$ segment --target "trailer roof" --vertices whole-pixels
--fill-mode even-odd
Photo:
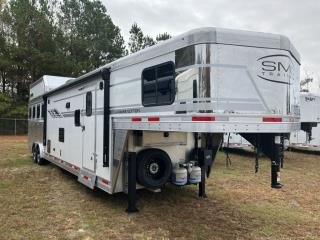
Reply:
[[[69,79],[70,80],[72,80],[75,78],[68,77],[54,76],[48,75],[44,75],[39,79],[31,84],[30,85],[30,101],[34,99],[38,98],[46,93],[51,91],[67,83]]]
[[[300,56],[298,52],[287,37],[282,35],[276,34],[258,32],[239,30],[224,29],[222,28],[206,27],[208,28],[200,28],[192,30],[155,45],[139,51],[117,60],[101,67],[77,78],[45,94],[49,95],[62,89],[79,83],[100,73],[102,69],[110,67],[111,71],[141,62],[145,61],[149,59],[169,53],[181,48],[192,45],[208,43],[254,47],[284,50],[288,51],[296,61],[300,64]]]

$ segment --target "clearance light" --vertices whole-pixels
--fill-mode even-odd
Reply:
[[[215,117],[213,116],[193,116],[192,119],[192,121],[207,121],[205,122],[211,121],[215,121]]]
[[[132,118],[132,122],[141,122],[143,120],[140,118]]]
[[[160,120],[160,118],[158,117],[149,117],[148,120],[150,122],[159,122]]]
[[[263,122],[282,122],[282,118],[268,117],[263,117]]]

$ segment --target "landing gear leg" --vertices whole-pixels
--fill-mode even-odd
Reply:
[[[199,184],[198,196],[202,198],[207,198],[205,187],[206,183],[206,168],[205,166],[201,166],[201,182]]]
[[[128,207],[126,211],[129,213],[132,213],[140,211],[136,208],[136,164],[136,153],[132,152],[129,152],[128,155]]]
[[[201,168],[201,181],[199,184],[199,189],[198,196],[202,198],[207,198],[205,186],[206,184],[206,176],[208,173],[208,166],[211,166],[212,162],[213,155],[213,151],[212,150],[204,149],[200,149],[199,154],[198,161],[199,159],[199,165]]]
[[[274,139],[274,141],[272,145],[272,150],[271,169],[271,187],[274,188],[279,189],[283,187],[283,186],[280,182],[280,172],[282,148],[281,143],[281,136],[275,136]]]

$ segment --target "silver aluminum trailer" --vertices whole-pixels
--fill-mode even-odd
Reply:
[[[280,139],[282,135],[299,129],[299,84],[300,56],[288,38],[280,35],[214,28],[201,28],[186,33],[111,63],[71,81],[44,94],[44,116],[43,139],[32,143],[36,161],[40,164],[47,160],[75,174],[80,182],[93,189],[97,187],[111,194],[119,192],[128,192],[129,211],[135,211],[135,197],[137,188],[159,189],[169,182],[179,185],[199,184],[199,197],[205,197],[205,181],[209,174],[217,151],[226,132],[236,132],[245,137],[251,144],[256,145],[271,159],[271,186],[278,189],[282,186],[278,179],[280,168]]]
[[[294,149],[306,150],[315,151],[320,151],[320,127],[317,125],[320,121],[320,96],[312,93],[305,92],[301,94],[301,100],[300,98],[301,105],[301,130],[293,133],[290,136],[290,147]]]

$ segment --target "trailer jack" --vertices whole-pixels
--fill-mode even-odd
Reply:
[[[282,142],[283,135],[279,134],[262,133],[260,134],[244,134],[244,133],[240,135],[242,136],[253,145],[260,151],[266,155],[271,161],[271,187],[274,188],[279,189],[283,186],[280,182],[280,168],[283,156],[283,140]],[[257,169],[257,164],[256,166],[256,171]]]
[[[204,149],[199,149],[199,155],[198,157],[199,161],[199,165],[201,168],[201,182],[199,183],[199,187],[198,196],[202,198],[207,198],[205,187],[206,183],[206,178],[209,172],[209,167],[210,169],[212,164],[213,158],[213,152],[212,150]]]
[[[136,207],[137,196],[136,193],[136,153],[134,152],[128,152],[128,207],[126,211],[129,213],[139,212],[137,211],[139,211]]]

